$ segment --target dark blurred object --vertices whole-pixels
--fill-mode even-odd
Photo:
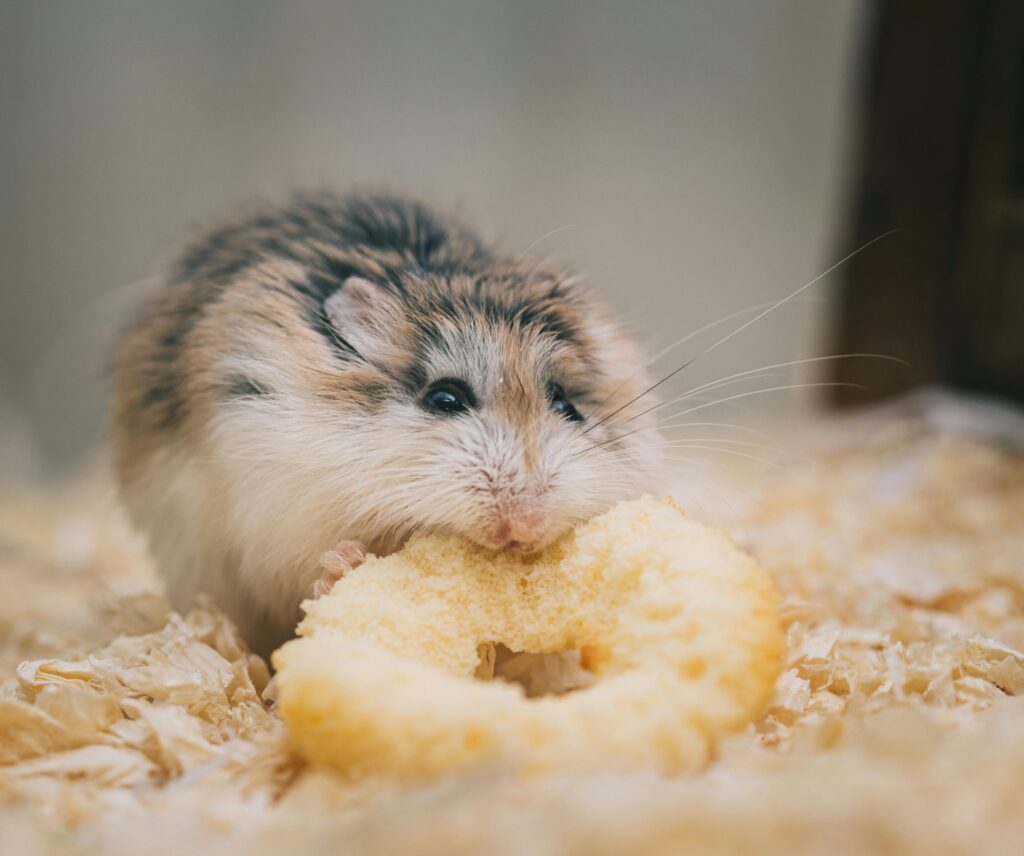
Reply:
[[[855,248],[893,227],[900,230],[845,266],[836,335],[840,352],[877,352],[901,357],[913,363],[909,371],[894,371],[891,364],[874,361],[837,361],[833,379],[865,385],[866,390],[837,386],[831,401],[848,406],[890,396],[920,384],[937,383],[1024,402],[1024,15],[1022,0],[882,0],[877,7],[864,103],[863,136],[855,178],[851,232],[843,249]]]

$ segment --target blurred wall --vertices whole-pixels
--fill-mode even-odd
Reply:
[[[0,414],[0,476],[62,471],[101,439],[106,395],[101,368],[118,327],[140,295],[140,282],[195,225],[230,212],[235,204],[304,184],[387,183],[460,208],[487,234],[522,249],[554,230],[535,250],[577,264],[654,348],[720,316],[783,295],[829,266],[838,252],[832,245],[848,145],[847,111],[865,4],[811,0],[705,2],[188,2],[8,0],[0,5]],[[700,362],[698,379],[819,352],[827,304],[789,305]]]

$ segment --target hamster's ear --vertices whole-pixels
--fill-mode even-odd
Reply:
[[[362,356],[373,356],[386,348],[388,330],[394,327],[398,319],[396,301],[385,289],[369,280],[358,276],[351,276],[344,281],[341,287],[324,302],[324,314],[343,339],[349,343]]]

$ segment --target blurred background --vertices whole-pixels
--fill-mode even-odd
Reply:
[[[1012,330],[995,359],[1011,373],[999,393],[1013,395],[1022,335],[1021,242],[986,243],[993,217],[972,171],[976,125],[989,130],[981,171],[993,186],[1019,175],[1019,16],[1013,3],[888,3],[806,0],[607,3],[579,2],[259,2],[3,0],[0,17],[0,479],[33,478],[71,473],[103,445],[106,405],[105,367],[120,329],[146,291],[147,278],[192,231],[253,200],[278,197],[301,185],[382,186],[411,192],[460,211],[488,237],[572,263],[613,303],[651,351],[722,316],[783,297],[865,242],[894,227],[901,229],[807,292],[700,361],[687,385],[758,366],[843,350],[872,350],[910,358],[916,367],[796,373],[787,379],[865,381],[869,396],[893,394],[915,383],[949,380],[934,353],[942,319],[961,317],[934,302],[973,274],[959,259],[960,236],[994,285],[984,311]],[[851,403],[814,389],[757,398],[757,408],[804,410],[824,401]],[[1005,82],[989,112],[977,109],[994,78]],[[677,352],[658,364],[667,371],[692,352]],[[1019,224],[1021,208],[1009,205],[1007,217]],[[917,226],[946,216],[931,232]],[[946,185],[929,172],[948,170]]]

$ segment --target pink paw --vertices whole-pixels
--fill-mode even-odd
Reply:
[[[345,574],[359,566],[365,558],[366,552],[362,544],[354,541],[342,541],[332,550],[321,554],[320,562],[323,572],[313,585],[311,595],[315,599],[323,596],[330,592],[336,582],[342,578]]]

